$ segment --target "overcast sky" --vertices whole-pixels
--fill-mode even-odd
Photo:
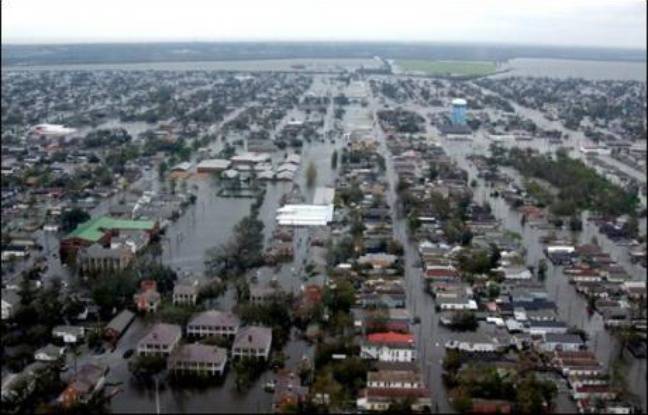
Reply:
[[[287,40],[378,40],[483,42],[640,48],[646,49],[646,0],[335,0],[109,0],[2,0],[2,43],[46,43],[112,41],[118,42],[160,41]]]

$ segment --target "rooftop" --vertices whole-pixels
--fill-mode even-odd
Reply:
[[[117,219],[107,216],[101,216],[78,225],[72,232],[68,234],[66,238],[76,237],[93,242],[99,241],[104,235],[107,230],[152,230],[155,226],[155,221],[149,221]]]
[[[372,343],[388,343],[395,344],[402,343],[411,344],[414,342],[414,338],[412,334],[407,334],[392,332],[387,332],[383,333],[374,333],[367,336],[368,341]]]

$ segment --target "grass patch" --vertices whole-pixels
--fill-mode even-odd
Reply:
[[[402,70],[408,72],[422,72],[427,75],[450,76],[482,76],[491,74],[496,72],[496,66],[494,62],[484,61],[446,61],[424,60],[398,60],[397,63]]]

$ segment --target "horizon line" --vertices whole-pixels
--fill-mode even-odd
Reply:
[[[646,47],[588,45],[572,44],[566,44],[562,45],[542,43],[483,41],[449,40],[427,40],[415,39],[407,40],[385,39],[283,39],[262,39],[243,38],[239,39],[162,39],[116,40],[104,39],[82,40],[27,41],[15,40],[0,42],[0,46],[65,46],[88,45],[122,45],[147,44],[172,44],[203,43],[326,43],[369,43],[420,44],[449,44],[498,46],[527,47],[570,48],[623,50],[647,52]]]

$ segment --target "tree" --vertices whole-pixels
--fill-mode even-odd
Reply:
[[[468,311],[458,311],[453,314],[450,320],[450,327],[456,330],[465,331],[473,331],[477,329],[479,323],[478,322],[475,313]]]
[[[160,179],[163,179],[168,169],[168,164],[165,162],[167,161],[161,161],[158,166],[158,174]]]
[[[324,304],[333,312],[341,311],[345,313],[348,313],[351,307],[355,302],[355,291],[353,286],[349,281],[343,280],[338,282],[335,288],[326,287],[323,298]]]
[[[557,387],[552,381],[538,381],[533,375],[529,375],[521,381],[517,383],[515,395],[517,412],[524,414],[533,414],[542,413],[545,407],[550,405],[557,392]]]
[[[492,268],[496,268],[498,267],[501,256],[499,248],[495,243],[491,243],[490,246],[490,267]]]
[[[500,286],[496,283],[490,283],[488,286],[488,295],[489,299],[496,299],[500,294]]]
[[[258,378],[265,369],[265,364],[261,361],[251,358],[242,358],[237,360],[233,363],[233,367],[235,375],[235,384],[238,391],[247,390],[255,379]]]
[[[463,387],[461,386],[452,390],[449,395],[453,406],[456,411],[460,413],[467,413],[472,407],[472,401],[471,396],[468,391]]]
[[[334,150],[331,157],[331,167],[332,169],[336,169],[337,168],[338,160],[338,154],[337,150]]]
[[[583,225],[581,219],[577,216],[571,216],[569,220],[569,227],[572,232],[582,231]]]
[[[538,267],[538,277],[540,281],[544,281],[546,279],[546,275],[548,268],[547,263],[545,259],[541,259],[539,262]]]
[[[78,224],[86,222],[90,219],[90,215],[82,209],[78,208],[74,208],[63,212],[61,216],[61,230],[64,232],[69,232],[76,228]]]
[[[313,162],[311,161],[307,169],[306,176],[307,182],[307,186],[310,188],[314,186],[316,182],[317,176],[317,169]]]
[[[128,364],[129,371],[137,378],[144,379],[150,379],[152,376],[161,372],[166,368],[166,358],[161,355],[137,355],[135,358],[130,360]]]

